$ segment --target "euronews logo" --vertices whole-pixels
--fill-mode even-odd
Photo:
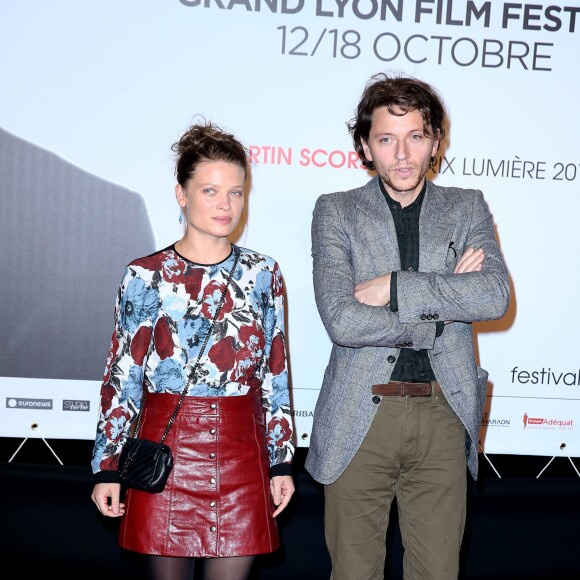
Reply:
[[[26,398],[6,397],[6,407],[12,409],[53,410],[53,399],[38,399]]]

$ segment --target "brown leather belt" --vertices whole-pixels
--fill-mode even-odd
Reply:
[[[433,394],[441,394],[442,392],[440,385],[437,381],[425,382],[390,381],[385,384],[376,384],[372,386],[372,395],[386,396],[417,397],[427,397]]]

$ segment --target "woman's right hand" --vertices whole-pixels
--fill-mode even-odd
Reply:
[[[99,483],[94,486],[91,496],[92,501],[94,502],[99,510],[104,516],[113,517],[119,517],[125,514],[125,505],[120,502],[120,497],[121,485],[117,483]]]

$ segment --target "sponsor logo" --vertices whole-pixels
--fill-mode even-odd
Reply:
[[[299,417],[311,417],[315,416],[313,411],[299,410],[292,410],[291,412],[292,416]]]
[[[90,411],[90,401],[86,400],[63,400],[62,409],[64,411],[79,411],[86,412]]]
[[[53,410],[53,399],[38,399],[26,398],[6,397],[6,407],[13,409],[23,409],[46,410]]]
[[[574,430],[574,421],[571,419],[562,419],[551,417],[531,417],[525,412],[522,417],[523,421],[523,428],[526,429],[560,430]]]
[[[484,412],[481,423],[482,426],[487,427],[510,427],[511,420],[504,418],[490,418],[489,414],[488,412]]]

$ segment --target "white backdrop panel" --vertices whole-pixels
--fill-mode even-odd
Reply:
[[[555,455],[554,448],[566,441],[566,450],[578,455],[580,383],[576,348],[570,323],[576,304],[580,258],[576,238],[580,160],[577,144],[580,122],[576,113],[579,6],[537,1],[531,4],[457,0],[415,1],[253,0],[141,0],[76,2],[69,0],[14,2],[0,0],[0,127],[94,175],[144,196],[158,249],[180,237],[170,146],[198,113],[234,132],[254,152],[246,227],[237,242],[273,256],[280,262],[286,283],[293,395],[298,445],[308,446],[313,410],[331,345],[315,309],[311,280],[310,217],[317,195],[362,185],[371,176],[351,160],[352,144],[346,128],[368,77],[379,71],[403,71],[432,83],[441,91],[450,112],[450,138],[433,178],[438,184],[482,189],[492,211],[511,276],[513,299],[508,315],[500,322],[475,325],[479,363],[491,373],[487,410],[482,422],[482,445],[487,453]],[[56,384],[39,379],[3,385],[5,398],[51,393]],[[555,429],[522,423],[525,413],[531,418],[544,417],[566,425]],[[20,415],[3,409],[6,432],[19,432]],[[74,437],[92,438],[92,427],[75,429]],[[5,252],[18,252],[7,239]],[[55,426],[64,419],[54,414]]]

